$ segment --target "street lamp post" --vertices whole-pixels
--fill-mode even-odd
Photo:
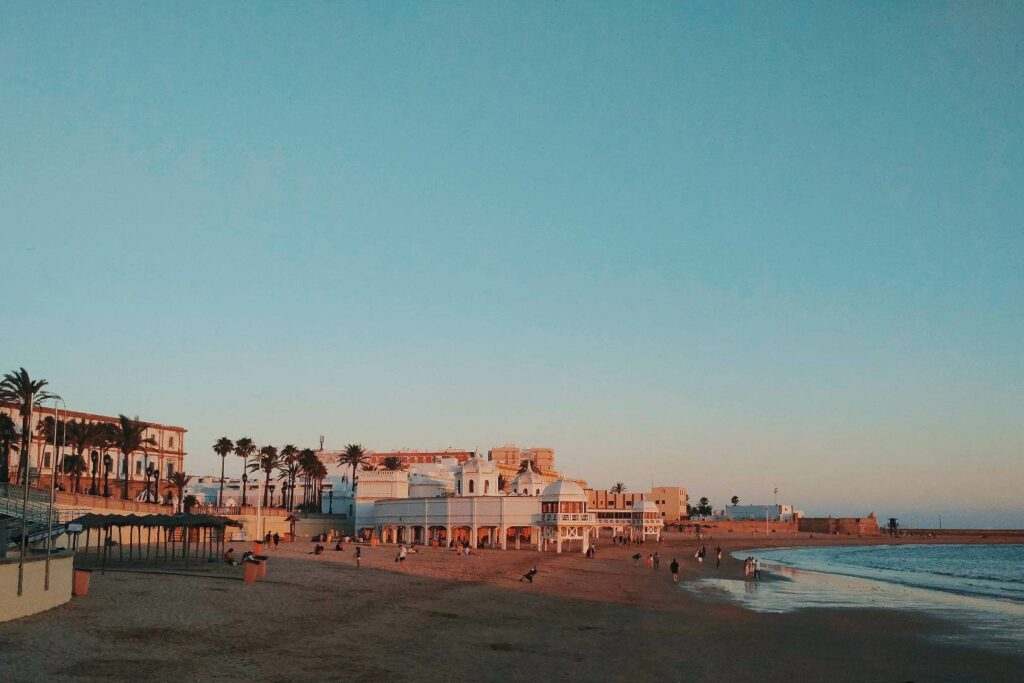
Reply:
[[[48,592],[50,583],[50,560],[52,545],[53,511],[54,506],[56,477],[55,476],[57,458],[58,454],[57,447],[57,432],[59,428],[57,402],[60,401],[64,406],[65,422],[67,410],[66,403],[59,397],[55,397],[54,402],[54,436],[53,440],[54,456],[51,469],[51,480],[49,488],[49,499],[47,515],[47,525],[46,554],[44,580],[44,590]],[[61,451],[63,451],[63,437],[62,433]]]
[[[276,486],[277,485],[271,482],[268,486],[270,494],[270,507],[274,507],[274,497]]]
[[[105,453],[103,458],[104,472],[104,497],[110,497],[109,488],[109,473],[113,463],[113,461],[109,453]]]
[[[329,502],[329,514],[333,514],[333,489],[328,492]]]

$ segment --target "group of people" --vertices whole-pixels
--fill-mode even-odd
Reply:
[[[449,548],[455,550],[458,555],[473,555],[472,549],[468,541],[451,539],[449,542]]]
[[[644,559],[645,564],[648,568],[656,569],[660,568],[660,553],[654,552],[655,553],[650,553],[644,558],[641,553],[637,553],[632,556],[635,564],[639,564],[640,559]]]
[[[761,579],[761,564],[760,560],[753,557],[747,557],[744,562],[744,573],[745,577],[757,579]]]
[[[253,551],[245,551],[242,555],[240,560],[236,559],[233,548],[229,548],[223,555],[224,562],[232,566],[237,566],[246,562],[258,562]]]
[[[702,566],[707,553],[707,549],[705,545],[701,545],[699,549],[696,552],[694,556],[698,563],[698,566]],[[720,545],[715,548],[716,569],[720,567],[723,553],[721,546]]]
[[[264,538],[264,544],[267,549],[272,549],[276,550],[279,544],[281,539],[280,535],[276,532],[273,533],[267,532]]]

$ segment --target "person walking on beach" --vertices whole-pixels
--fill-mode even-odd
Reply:
[[[659,569],[660,567],[660,554],[656,551],[653,556],[653,565],[654,569]]]
[[[354,556],[357,569],[361,568],[360,567],[362,554],[361,551],[361,547],[357,546],[355,550],[355,554]]]
[[[272,535],[273,546],[276,551],[280,541],[280,535],[276,532]]]
[[[404,569],[404,563],[408,554],[408,552],[405,545],[400,545],[398,552],[396,556],[396,563],[398,563],[400,569]]]
[[[754,579],[761,579],[761,564],[759,559],[754,559]]]
[[[704,558],[706,554],[706,546],[702,545],[698,551],[697,554],[698,566],[702,566]]]
[[[720,568],[722,557],[722,549],[720,545],[716,547],[716,568]]]
[[[674,583],[678,582],[679,563],[674,557],[670,565],[670,570],[672,575],[672,579]]]

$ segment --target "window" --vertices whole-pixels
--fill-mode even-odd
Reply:
[[[50,468],[51,455],[50,451],[45,451],[43,455],[43,468]]]
[[[470,479],[469,484],[468,493],[474,493],[474,481]]]
[[[457,483],[457,490],[458,494],[462,495],[462,483],[460,479]]]
[[[168,462],[167,465],[167,478],[170,478],[174,473],[174,463],[172,462]]]
[[[135,474],[137,475],[141,475],[142,473],[142,462],[137,460],[135,463]]]
[[[174,448],[174,438],[172,435],[168,440],[169,448]]]
[[[484,485],[484,492],[485,494],[489,492],[489,480],[485,480]]]

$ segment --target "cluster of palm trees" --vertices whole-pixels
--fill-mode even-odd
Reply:
[[[220,437],[213,446],[213,451],[222,457],[222,464],[220,481],[219,504],[223,506],[223,493],[226,459],[228,455],[233,454],[243,459],[242,507],[247,504],[247,472],[257,473],[268,483],[274,477],[281,482],[281,506],[290,510],[297,508],[302,510],[319,511],[322,507],[324,481],[329,472],[315,450],[308,448],[299,448],[290,443],[279,449],[271,445],[260,447],[249,437],[243,437],[233,441],[227,437]],[[354,483],[356,479],[356,470],[370,467],[370,456],[363,446],[356,444],[348,444],[338,460],[338,464],[352,468]],[[264,486],[262,505],[271,506],[274,501],[268,499],[271,486]],[[302,488],[302,501],[297,504],[295,498],[296,488]]]
[[[157,446],[156,441],[145,434],[149,423],[120,414],[116,423],[100,423],[83,420],[63,420],[48,416],[37,424],[36,431],[42,443],[59,443],[72,448],[59,464],[55,461],[54,471],[70,477],[73,492],[80,492],[82,475],[92,472],[92,484],[89,493],[99,494],[99,474],[102,467],[103,474],[103,495],[109,496],[109,475],[113,461],[109,454],[111,450],[122,454],[123,470],[122,498],[130,498],[127,464],[130,454],[141,451],[148,456],[146,448]],[[25,368],[5,374],[0,384],[0,400],[16,406],[22,423],[19,436],[12,419],[5,414],[0,415],[0,482],[14,481],[23,484],[29,473],[29,455],[31,414],[46,401],[60,400],[59,396],[45,389],[49,382],[45,379],[33,380]],[[156,500],[159,487],[160,469],[148,461],[146,469],[147,498]],[[9,457],[12,452],[19,453],[18,470],[12,479],[9,470]],[[150,480],[154,487],[150,496]],[[86,451],[90,452],[87,460]]]

